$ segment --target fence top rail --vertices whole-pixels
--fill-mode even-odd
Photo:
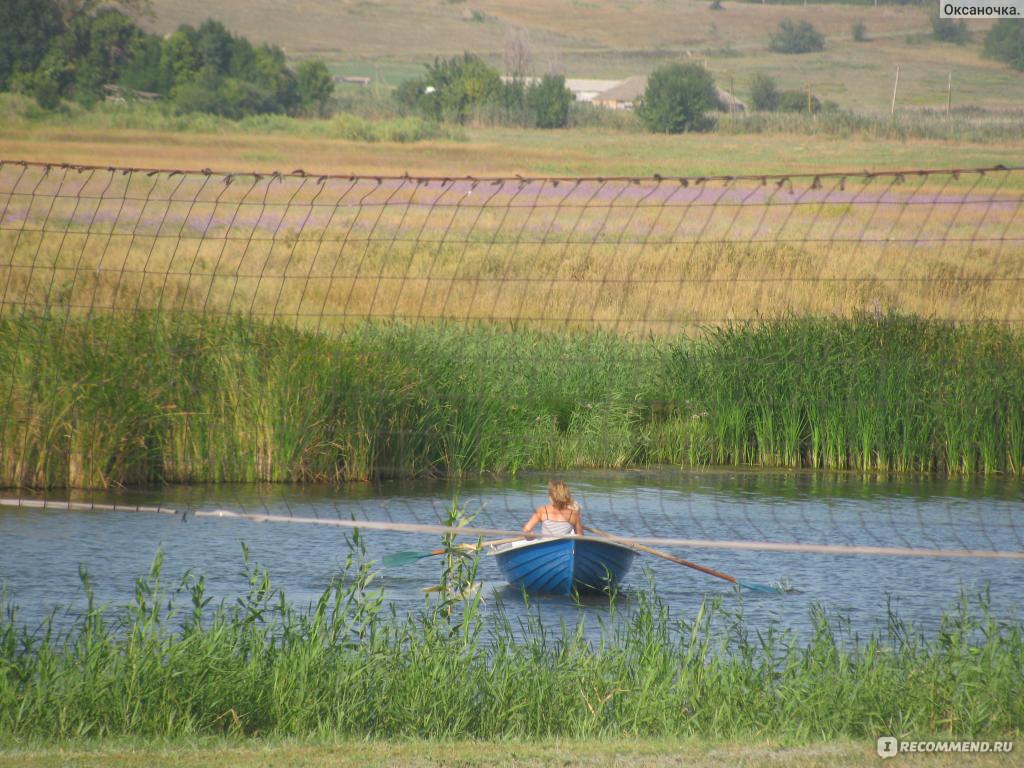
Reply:
[[[243,178],[292,178],[315,179],[322,183],[328,180],[349,180],[370,179],[380,181],[404,181],[420,183],[437,182],[474,182],[478,183],[541,182],[564,183],[606,182],[649,183],[677,183],[683,186],[711,183],[753,182],[783,184],[791,180],[810,179],[813,186],[826,179],[862,178],[866,179],[891,178],[897,183],[909,177],[976,175],[1024,171],[1024,165],[997,164],[992,166],[951,168],[920,168],[874,171],[867,169],[840,171],[812,171],[789,173],[701,175],[678,176],[661,174],[620,176],[616,175],[569,176],[565,175],[445,175],[376,174],[356,173],[345,174],[313,173],[298,168],[289,172],[273,171],[226,171],[207,168],[197,169],[133,167],[0,159],[0,169],[6,166],[43,169],[47,173],[54,169],[84,172],[106,171],[112,173],[157,175],[220,176],[226,179]]]

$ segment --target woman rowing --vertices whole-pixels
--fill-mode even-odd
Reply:
[[[565,483],[559,480],[550,480],[549,485],[549,497],[550,503],[537,508],[522,530],[529,538],[539,522],[541,526],[541,536],[546,538],[573,535],[583,535],[580,507],[573,499],[569,490]]]

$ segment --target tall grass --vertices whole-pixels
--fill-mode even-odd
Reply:
[[[690,420],[681,422],[680,459],[693,463],[751,463],[903,472],[912,471],[974,474],[1021,473],[1024,401],[1024,337],[994,325],[956,325],[891,314],[879,317],[863,316],[854,321],[803,318],[711,331],[703,340],[676,344],[669,369],[691,411]]]
[[[884,140],[928,140],[983,143],[992,142],[1019,141],[1024,137],[1024,115],[1018,110],[989,110],[973,107],[962,107],[953,110],[948,114],[943,111],[931,109],[906,110],[895,116],[861,114],[845,110],[827,110],[815,114],[772,112],[758,112],[722,115],[716,117],[715,131],[728,134],[774,134],[785,133],[832,136],[842,138],[857,137]]]
[[[161,481],[343,481],[385,476],[458,475],[515,471],[528,466],[623,466],[639,459],[640,423],[647,384],[634,378],[635,369],[654,370],[655,348],[637,345],[609,334],[562,336],[437,326],[365,325],[331,336],[243,319],[142,314],[84,319],[57,315],[0,318],[0,390],[4,405],[0,427],[0,474],[3,484],[44,487],[102,487]]]
[[[896,315],[850,319],[792,319],[709,331],[700,338],[634,340],[603,332],[552,333],[445,325],[362,324],[330,335],[228,316],[139,314],[82,318],[57,314],[0,317],[0,481],[4,486],[97,488],[156,482],[339,482],[384,477],[460,476],[548,469],[674,464],[753,464],[902,472],[1021,475],[1024,452],[1024,336],[994,325],[963,326]]]
[[[219,734],[268,737],[583,738],[599,736],[694,736],[734,740],[767,738],[793,743],[840,738],[874,738],[878,733],[965,738],[1014,738],[1024,729],[1024,626],[989,615],[985,599],[963,600],[944,616],[937,632],[926,637],[891,614],[887,628],[864,638],[852,634],[842,619],[813,610],[813,630],[803,636],[763,626],[756,633],[742,621],[742,609],[726,611],[720,602],[705,603],[694,615],[676,617],[654,592],[640,593],[625,610],[613,604],[596,640],[586,640],[582,624],[542,631],[537,608],[523,627],[516,627],[499,611],[491,620],[482,617],[478,598],[445,592],[416,615],[402,618],[383,610],[380,594],[370,590],[372,571],[359,557],[350,557],[344,570],[313,605],[294,608],[264,570],[245,561],[250,591],[235,602],[211,606],[202,578],[188,576],[172,591],[163,586],[159,556],[148,576],[138,581],[132,603],[116,613],[96,605],[88,577],[83,576],[88,607],[71,629],[59,633],[50,622],[34,633],[19,626],[16,611],[8,600],[0,624],[0,743],[30,738],[69,740],[127,735],[176,739]]]
[[[466,141],[468,137],[463,127],[399,113],[389,99],[362,94],[359,98],[342,100],[340,111],[327,118],[300,118],[271,114],[250,116],[237,120],[205,113],[177,113],[166,105],[145,103],[110,104],[102,102],[88,109],[70,102],[57,111],[42,110],[34,101],[17,94],[0,93],[0,126],[11,130],[28,129],[38,125],[99,129],[224,134],[277,135],[373,142]],[[1024,139],[1024,122],[1020,111],[964,106],[950,111],[923,108],[904,110],[895,116],[858,113],[843,109],[826,110],[814,114],[774,112],[715,113],[713,131],[725,134],[793,134],[906,141],[929,140],[981,143],[997,143]],[[642,133],[644,127],[632,111],[606,109],[584,102],[572,102],[567,128],[617,133]],[[509,124],[507,116],[486,114],[486,110],[476,115],[471,124],[481,127]]]
[[[165,105],[144,103],[98,104],[90,108],[71,103],[56,111],[43,110],[24,97],[0,93],[0,125],[8,129],[31,128],[37,125],[65,126],[78,128],[222,134],[279,135],[370,142],[382,141],[403,143],[436,140],[465,141],[465,132],[457,126],[447,126],[415,116],[395,116],[371,118],[348,112],[341,112],[329,118],[298,118],[280,114],[253,115],[236,120],[206,113],[179,113]]]

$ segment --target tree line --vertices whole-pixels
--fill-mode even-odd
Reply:
[[[134,18],[142,3],[136,0],[110,4],[95,0],[0,0],[0,90],[16,90],[32,96],[45,108],[56,108],[64,98],[74,100],[88,106],[105,97],[105,86],[118,85],[125,94],[153,92],[182,112],[207,112],[233,118],[262,113],[315,114],[324,111],[335,85],[324,63],[317,60],[305,60],[292,70],[279,47],[265,44],[255,45],[244,37],[231,34],[220,22],[208,20],[196,28],[186,25],[164,38],[144,31]]]
[[[527,127],[560,128],[567,124],[573,95],[565,86],[565,79],[562,75],[547,74],[538,79],[518,76],[503,80],[499,71],[474,54],[466,53],[461,56],[439,59],[428,65],[422,77],[404,81],[395,90],[394,97],[401,106],[431,119],[464,123],[473,119]]]

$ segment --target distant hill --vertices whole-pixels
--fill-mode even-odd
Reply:
[[[473,51],[500,65],[509,41],[518,29],[525,31],[536,72],[557,70],[573,77],[620,77],[647,73],[661,62],[683,58],[707,63],[721,86],[745,99],[750,76],[759,70],[775,76],[785,88],[811,88],[815,95],[864,112],[888,111],[896,65],[901,66],[899,103],[903,106],[945,107],[948,72],[953,71],[953,104],[999,107],[1024,104],[1024,78],[1003,65],[980,58],[985,22],[975,27],[974,41],[962,47],[932,41],[925,8],[904,6],[822,5],[767,5],[724,1],[722,10],[712,10],[709,2],[690,0],[291,0],[153,0],[156,31],[168,32],[182,23],[197,24],[211,15],[252,40],[277,43],[295,58],[313,55],[326,59],[337,72],[376,75],[391,86],[419,70],[417,65],[438,56]],[[788,56],[768,52],[768,37],[782,19],[809,20],[827,36],[823,53]],[[864,21],[869,41],[853,42],[852,26]]]

